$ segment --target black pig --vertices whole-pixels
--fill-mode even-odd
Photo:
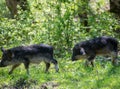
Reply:
[[[27,69],[27,74],[29,74],[29,64],[32,63],[37,63],[37,64],[41,62],[42,61],[44,61],[46,65],[46,69],[45,71],[47,72],[50,66],[50,63],[53,63],[55,66],[56,71],[58,71],[58,65],[57,61],[53,58],[53,47],[48,45],[42,44],[38,45],[24,46],[21,46],[5,50],[4,48],[1,48],[2,52],[3,52],[2,59],[0,63],[0,67],[5,67],[9,65],[13,65],[11,71],[10,69],[9,74],[11,74],[15,68],[19,66],[22,62],[24,64],[26,71]]]
[[[94,65],[94,59],[96,56],[97,55],[108,55],[112,57],[112,63],[113,65],[117,64],[117,60],[118,48],[118,42],[115,38],[104,36],[100,37],[99,37],[85,41],[78,43],[74,46],[73,51],[72,57],[72,61],[75,61],[83,58],[88,60],[86,60],[86,66],[88,66],[89,62],[93,67]]]

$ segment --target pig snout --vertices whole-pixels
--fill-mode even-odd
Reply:
[[[7,66],[3,64],[1,60],[0,61],[0,67],[5,67]]]
[[[74,61],[76,60],[74,56],[72,56],[71,60]]]

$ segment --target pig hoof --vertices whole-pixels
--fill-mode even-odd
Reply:
[[[10,75],[13,73],[11,72],[7,73]]]
[[[59,68],[58,70],[55,71],[58,72],[59,72]]]
[[[45,71],[45,73],[49,73],[49,71]]]
[[[61,73],[58,71],[56,71],[56,73]]]

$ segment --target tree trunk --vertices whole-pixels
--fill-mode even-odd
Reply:
[[[115,13],[120,19],[120,0],[110,0],[110,12],[111,12]]]
[[[89,5],[89,1],[91,0],[81,0],[77,3],[81,3],[83,4],[78,4],[78,15],[82,24],[84,25],[86,32],[89,32],[90,30],[88,22],[89,8],[90,10]]]
[[[29,6],[27,0],[6,0],[6,4],[9,10],[10,10],[11,16],[12,18],[16,17],[14,16],[17,15],[18,10],[17,5],[19,5],[20,6],[22,10],[29,10]]]

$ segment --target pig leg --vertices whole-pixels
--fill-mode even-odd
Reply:
[[[13,64],[11,71],[10,69],[9,74],[12,74],[13,70],[21,64],[15,64],[14,66]]]
[[[25,59],[24,64],[27,74],[29,75],[29,65],[30,63],[28,59]]]
[[[57,73],[59,71],[58,62],[54,59],[53,58],[51,62],[55,65],[55,69]]]
[[[46,68],[45,72],[48,72],[49,66],[50,68],[50,63],[45,62],[46,66]]]
[[[85,65],[88,66],[89,66],[89,64],[90,62],[93,68],[94,66],[94,61],[95,55],[93,55],[89,57],[88,58],[86,61]]]
[[[118,64],[117,55],[118,53],[117,52],[113,52],[111,53],[112,57],[111,55],[112,58],[111,61],[113,65],[117,65]]]
[[[87,59],[85,62],[85,66],[88,67],[89,65],[89,61]]]
[[[92,67],[94,67],[94,60],[92,60],[91,63]]]

